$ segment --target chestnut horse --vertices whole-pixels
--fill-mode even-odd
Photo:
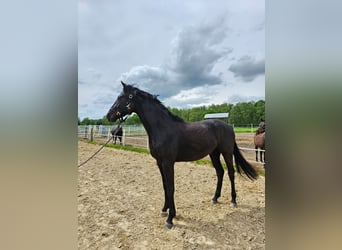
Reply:
[[[258,151],[260,152],[260,160],[261,162],[265,162],[265,132],[264,132],[260,134],[256,134],[254,137],[254,142],[256,153],[256,161],[258,161]],[[259,149],[260,149],[262,150],[258,150]]]

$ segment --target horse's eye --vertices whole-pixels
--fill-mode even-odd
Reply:
[[[129,99],[132,99],[133,97],[133,95],[131,93],[129,96]]]

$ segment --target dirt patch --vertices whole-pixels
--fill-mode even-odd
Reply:
[[[230,207],[230,183],[226,173],[221,196],[218,204],[214,205],[210,202],[216,187],[216,175],[213,167],[202,165],[197,165],[190,163],[175,163],[175,200],[177,211],[177,215],[174,220],[174,227],[170,230],[164,228],[165,217],[160,217],[159,213],[164,201],[164,197],[161,178],[154,159],[149,155],[108,148],[104,148],[101,153],[79,169],[78,192],[78,243],[79,249],[265,249],[265,197],[264,192],[265,178],[261,176],[258,180],[253,182],[236,174],[236,185],[238,208]],[[88,158],[99,146],[79,141],[79,163]]]

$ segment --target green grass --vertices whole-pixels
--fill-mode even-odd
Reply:
[[[107,146],[112,148],[124,150],[129,151],[141,153],[150,154],[150,151],[148,149],[142,148],[138,148],[130,146],[127,146],[112,144],[108,145]]]
[[[148,154],[151,152],[147,149],[143,148],[138,148],[129,146],[125,146],[117,144],[108,144],[104,147],[114,148],[116,149],[129,151]],[[93,142],[88,142],[88,143],[96,145],[102,145],[105,143]]]
[[[148,149],[142,148],[138,148],[130,146],[126,146],[115,144],[108,144],[104,147],[114,148],[116,149],[128,151],[142,153],[146,154],[150,154],[150,152]],[[212,167],[212,165],[211,160],[205,159],[200,159],[192,162],[198,165],[207,165]],[[262,176],[265,176],[265,171],[262,169],[257,169],[258,174]],[[105,143],[92,142],[88,142],[88,143],[96,145],[102,145]],[[227,169],[227,167],[225,163],[222,164],[222,165],[224,169]]]
[[[255,133],[257,129],[258,128],[253,128],[253,129],[246,127],[234,127],[234,132],[237,133]]]

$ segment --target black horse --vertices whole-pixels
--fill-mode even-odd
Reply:
[[[117,139],[119,139],[120,143],[120,145],[122,145],[122,141],[123,131],[122,126],[123,128],[123,123],[121,120],[120,123],[116,126],[118,127],[114,127],[111,129],[111,133],[113,138],[113,144],[116,144]]]
[[[124,117],[126,118],[119,118],[120,123],[117,126],[112,128],[110,132],[111,132],[113,139],[113,144],[116,144],[116,140],[119,139],[120,143],[121,146],[122,144],[122,140],[123,130],[122,128],[125,121],[128,117]]]
[[[212,199],[213,203],[217,203],[217,199],[220,197],[224,171],[220,161],[220,154],[222,154],[226,163],[228,170],[228,174],[231,184],[231,204],[237,206],[234,178],[233,154],[235,158],[236,169],[241,175],[241,170],[251,179],[256,179],[258,175],[254,168],[244,159],[237,146],[235,140],[235,135],[232,127],[224,122],[219,120],[208,120],[191,123],[186,122],[174,115],[154,96],[133,86],[121,82],[124,89],[106,115],[109,121],[114,121],[128,114],[134,112],[138,115],[146,130],[149,138],[149,145],[151,154],[156,160],[162,177],[165,199],[161,214],[166,216],[169,208],[168,216],[165,226],[170,229],[173,225],[172,221],[176,214],[176,210],[174,200],[174,163],[180,161],[193,161],[204,157],[209,154],[212,162],[217,174],[217,185],[215,193]]]

